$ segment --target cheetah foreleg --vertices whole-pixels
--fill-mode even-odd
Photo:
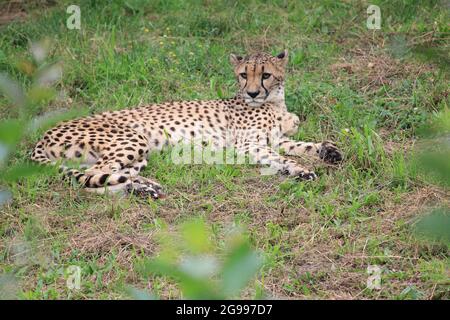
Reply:
[[[299,165],[298,163],[292,160],[282,156],[268,146],[263,145],[263,146],[253,145],[240,150],[248,154],[249,154],[256,163],[262,165],[269,165],[270,168],[278,173],[285,174],[303,180],[313,180],[316,178],[316,174]]]
[[[336,145],[331,142],[327,141],[320,143],[308,142],[296,141],[286,138],[279,141],[274,147],[282,150],[285,155],[294,156],[299,156],[297,157],[305,156],[322,159],[324,161],[328,163],[335,164],[343,160],[342,154],[336,146]]]

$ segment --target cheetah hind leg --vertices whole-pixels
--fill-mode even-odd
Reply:
[[[162,187],[156,182],[152,180],[138,175],[140,171],[141,171],[146,167],[147,163],[147,159],[143,159],[131,165],[129,169],[124,169],[123,172],[124,174],[129,175],[129,181],[125,187],[125,192],[129,194],[133,194],[137,196],[145,198],[150,197],[154,199],[161,199],[165,197],[165,195],[162,191]]]
[[[132,194],[144,198],[150,197],[153,199],[161,199],[165,198],[165,194],[163,193],[161,185],[156,182],[144,177],[138,176],[130,177],[124,183],[120,183],[115,185],[101,187],[91,188],[84,188],[85,191],[93,193],[102,194],[110,193],[111,194]]]
[[[161,185],[147,178],[139,176],[137,176],[133,178],[132,177],[131,182],[126,185],[125,190],[127,193],[136,195],[137,196],[145,198],[150,197],[153,199],[162,199],[166,197],[162,190]]]
[[[96,188],[86,188],[86,191],[91,192],[102,194],[107,192],[114,193],[120,193],[133,194],[137,196],[145,198],[150,197],[154,199],[160,199],[165,198],[165,194],[162,191],[162,187],[156,182],[150,179],[138,175],[146,166],[147,164],[147,159],[140,159],[142,160],[130,164],[125,168],[118,171],[118,175],[123,175],[127,177],[127,181],[111,186],[109,185],[104,187]]]

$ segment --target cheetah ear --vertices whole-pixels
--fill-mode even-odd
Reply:
[[[287,65],[288,59],[288,50],[285,49],[284,51],[275,56],[275,57],[277,64],[283,67],[285,67]]]
[[[230,63],[235,67],[237,66],[242,62],[243,58],[244,57],[240,56],[234,54],[230,54]]]

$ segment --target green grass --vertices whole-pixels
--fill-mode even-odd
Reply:
[[[174,166],[168,152],[152,155],[144,175],[157,179],[167,190],[168,198],[157,202],[136,199],[91,195],[61,182],[56,175],[35,175],[9,186],[15,199],[0,209],[0,269],[18,278],[19,297],[24,299],[125,298],[127,285],[148,290],[163,298],[180,298],[180,291],[175,282],[165,278],[144,276],[138,269],[139,262],[160,252],[156,237],[159,230],[174,230],[181,223],[193,217],[203,217],[210,225],[215,238],[220,244],[231,225],[246,225],[253,246],[264,252],[266,264],[241,297],[428,299],[449,299],[448,275],[449,265],[448,246],[416,239],[412,232],[414,220],[426,209],[449,200],[448,190],[436,186],[409,161],[418,130],[434,112],[449,108],[448,74],[439,66],[402,51],[395,36],[401,35],[406,43],[448,48],[448,11],[439,8],[439,1],[371,1],[381,7],[383,22],[380,31],[367,30],[365,24],[367,3],[363,1],[169,1],[117,0],[105,5],[100,1],[80,1],[82,30],[67,30],[65,25],[67,1],[42,9],[35,2],[25,5],[28,19],[0,26],[0,70],[10,74],[27,88],[32,80],[20,72],[19,60],[30,59],[29,42],[49,38],[53,44],[47,63],[62,61],[64,69],[63,79],[56,85],[65,97],[33,106],[28,118],[57,110],[65,110],[69,117],[169,100],[210,99],[234,95],[235,86],[228,55],[262,50],[276,53],[287,47],[290,53],[286,93],[288,108],[303,120],[296,140],[335,140],[346,156],[344,163],[336,168],[317,165],[318,180],[312,183],[301,183],[278,177],[260,177],[257,169],[250,166]],[[26,137],[15,153],[11,163],[22,163],[28,159],[33,145],[43,132],[42,128]],[[382,267],[382,291],[366,289],[367,266],[373,264]],[[81,291],[71,291],[66,286],[66,268],[72,264],[82,268]],[[0,96],[0,118],[16,118],[17,111],[6,98]]]

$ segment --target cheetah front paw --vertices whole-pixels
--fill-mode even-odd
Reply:
[[[321,144],[321,146],[319,150],[319,157],[324,161],[331,164],[335,164],[341,161],[342,161],[343,157],[342,154],[336,146],[332,143],[328,141],[326,141]]]
[[[165,198],[165,194],[163,193],[162,188],[159,184],[148,179],[142,178],[134,180],[126,186],[127,193],[132,194],[144,198],[150,197],[155,200]]]
[[[294,176],[296,180],[298,180],[311,181],[317,179],[317,175],[313,172],[307,171],[301,171],[303,172],[299,172]]]
[[[285,170],[280,173],[287,175],[288,175],[292,177],[297,180],[310,181],[314,180],[318,177],[317,176],[314,172],[302,169],[300,170],[294,170],[288,171],[290,170]]]

